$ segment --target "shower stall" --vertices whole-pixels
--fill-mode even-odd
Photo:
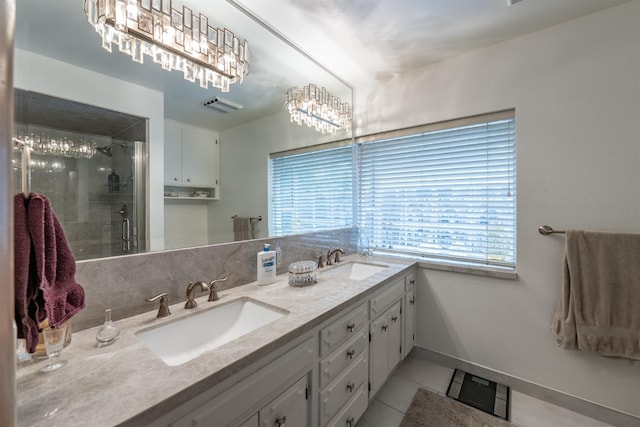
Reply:
[[[147,124],[144,118],[135,117],[45,95],[16,90],[16,123],[14,128],[15,138],[30,147],[30,191],[45,195],[50,201],[54,211],[65,231],[66,238],[77,260],[115,256],[146,251],[146,144]],[[12,158],[15,192],[20,192],[22,187],[22,151],[17,144]]]

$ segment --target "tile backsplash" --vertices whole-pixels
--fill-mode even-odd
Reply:
[[[277,274],[286,273],[289,264],[295,261],[317,258],[320,254],[326,255],[328,248],[342,247],[349,254],[356,252],[357,229],[343,229],[276,238],[263,239],[133,255],[82,261],[78,261],[76,278],[86,291],[86,307],[72,319],[73,330],[77,331],[100,325],[104,320],[104,309],[111,308],[114,321],[157,309],[157,303],[147,303],[145,299],[164,292],[168,293],[169,305],[184,301],[188,282],[202,281],[209,282],[214,279],[227,276],[227,281],[218,284],[218,291],[256,281],[256,255],[263,247],[264,243],[269,243],[274,250],[278,240],[282,249],[282,260],[277,270]]]

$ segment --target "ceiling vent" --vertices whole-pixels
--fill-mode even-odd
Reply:
[[[210,108],[223,113],[227,113],[239,110],[243,108],[243,106],[232,101],[227,100],[217,97],[203,101],[203,106]]]

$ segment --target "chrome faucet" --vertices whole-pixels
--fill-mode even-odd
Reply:
[[[227,277],[223,277],[225,278],[212,280],[209,284],[210,293],[209,296],[208,301],[216,301],[220,298],[217,292],[217,287],[216,283],[226,281]]]
[[[335,263],[339,263],[340,262],[339,255],[340,253],[344,255],[346,250],[339,248],[333,250],[329,250],[327,254],[327,258],[326,265],[332,265],[335,261]],[[331,261],[331,257],[335,252],[335,258],[333,262]]]
[[[195,300],[195,287],[199,287],[201,291],[209,291],[209,287],[204,281],[199,281],[194,283],[190,281],[187,288],[186,293],[187,300],[185,304],[185,309],[190,309],[194,308],[198,305]]]

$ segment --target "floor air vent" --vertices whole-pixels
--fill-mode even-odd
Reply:
[[[510,392],[509,387],[465,372],[456,368],[447,391],[447,396],[473,407],[506,420],[509,420],[510,404]]]
[[[223,113],[227,113],[239,110],[243,108],[243,105],[238,104],[232,101],[227,100],[217,97],[203,101],[203,106],[210,108]]]

